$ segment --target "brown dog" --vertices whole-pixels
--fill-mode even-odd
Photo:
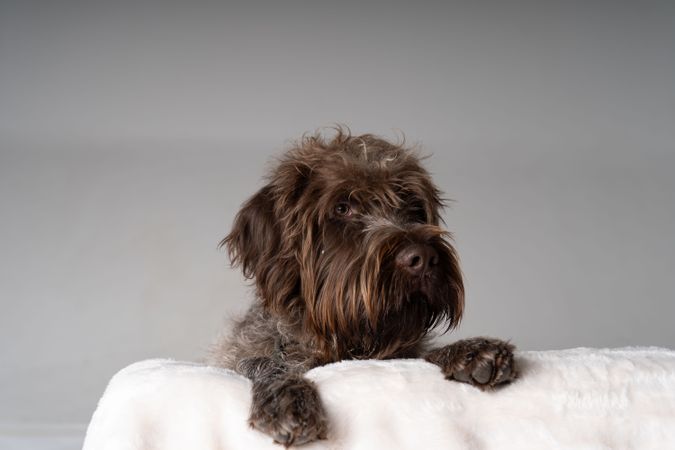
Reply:
[[[236,217],[231,233],[222,241],[234,265],[240,265],[246,277],[255,280],[257,300],[243,319],[235,324],[233,332],[213,349],[211,363],[237,371],[252,380],[254,389],[249,424],[286,446],[297,445],[326,437],[327,421],[315,386],[302,375],[315,366],[346,359],[424,358],[440,367],[446,377],[488,389],[516,378],[512,345],[496,339],[475,338],[432,350],[428,346],[429,331],[442,324],[445,332],[458,325],[463,311],[464,293],[460,267],[448,233],[439,227],[442,200],[428,173],[412,151],[371,135],[353,136],[339,128],[331,140],[318,135],[304,138],[280,159],[266,186],[245,203]]]

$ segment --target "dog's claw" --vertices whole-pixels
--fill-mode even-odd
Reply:
[[[471,375],[476,382],[480,384],[487,384],[492,376],[493,371],[493,367],[487,364],[484,364],[476,369]]]

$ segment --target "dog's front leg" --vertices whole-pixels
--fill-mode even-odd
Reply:
[[[312,382],[304,378],[300,372],[292,370],[289,366],[266,357],[256,357],[240,360],[236,370],[252,380],[252,401],[249,420],[251,426],[272,437],[274,441],[287,447],[326,438],[327,420],[317,389]]]
[[[446,378],[470,384],[484,390],[493,388],[501,384],[510,382],[517,377],[517,372],[513,354],[515,347],[509,343],[496,339],[480,337],[460,341],[431,351],[424,356],[426,360],[439,366]]]

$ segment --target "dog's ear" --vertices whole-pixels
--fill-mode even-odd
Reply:
[[[255,280],[258,295],[265,306],[281,311],[297,297],[299,278],[296,258],[287,254],[282,241],[282,222],[278,219],[275,196],[272,187],[268,184],[246,202],[237,214],[231,231],[220,243],[220,247],[226,247],[232,266],[240,266],[245,277]]]
[[[226,247],[232,265],[241,267],[245,277],[251,279],[256,277],[260,263],[272,252],[273,248],[280,238],[279,224],[274,219],[274,206],[270,192],[270,187],[266,186],[244,203],[235,218],[231,232],[220,242],[220,247]]]

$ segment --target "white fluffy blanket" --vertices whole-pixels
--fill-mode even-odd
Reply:
[[[482,392],[467,385],[444,380],[438,368],[421,360],[347,361],[313,369],[306,375],[318,385],[330,422],[330,436],[328,440],[306,445],[302,449],[519,449],[675,449],[675,351],[653,348],[628,348],[613,350],[580,349],[540,352],[518,352],[517,357],[521,370],[521,379],[497,392]],[[227,370],[168,360],[151,360],[134,364],[122,370],[112,379],[94,414],[87,433],[83,450],[181,450],[280,449],[271,439],[247,426],[247,415],[250,402],[249,381]]]

